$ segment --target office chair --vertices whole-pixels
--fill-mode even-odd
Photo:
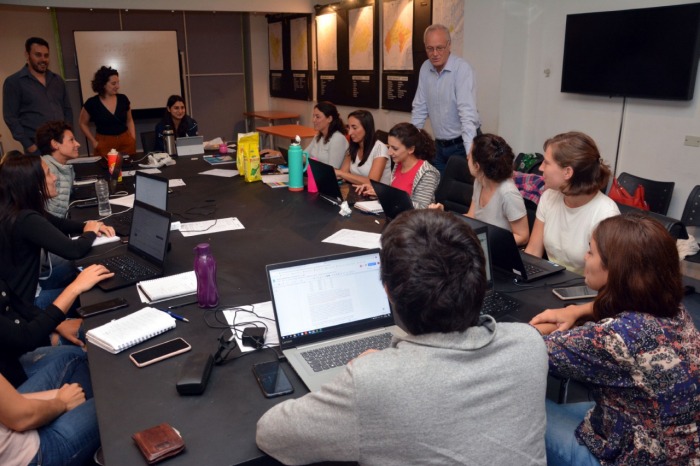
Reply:
[[[526,207],[528,222],[529,228],[530,234],[533,228],[536,217],[537,205],[534,201],[524,198],[525,207]]]
[[[666,216],[671,200],[675,184],[674,182],[663,182],[646,179],[623,172],[618,176],[618,184],[623,187],[630,195],[634,195],[635,191],[639,185],[643,185],[645,192],[645,200],[649,206],[651,212],[654,212]]]
[[[380,130],[376,130],[375,133],[375,138],[380,141],[386,145],[388,145],[388,136],[389,136],[387,132]]]
[[[446,211],[452,211],[464,214],[468,212],[471,204],[473,191],[473,185],[474,179],[469,170],[468,163],[466,157],[460,156],[452,156],[448,160],[441,180],[435,194],[436,202],[443,204]]]
[[[145,155],[151,152],[155,151],[156,145],[156,135],[155,131],[146,131],[140,133],[141,143],[142,141],[142,148]]]
[[[656,213],[657,212],[643,210],[627,205],[616,202],[621,214],[634,213],[642,214],[653,218],[660,222],[669,232],[674,239],[688,239],[688,234],[685,225],[681,222],[679,220]]]
[[[696,227],[700,227],[700,185],[696,185],[692,190],[687,200],[681,219],[681,223],[687,227],[689,226]],[[691,262],[700,263],[700,253],[686,257],[685,260]]]

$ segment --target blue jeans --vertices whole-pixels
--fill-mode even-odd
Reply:
[[[29,393],[57,389],[65,384],[79,383],[85,392],[88,401],[60,416],[50,423],[38,429],[40,440],[40,447],[30,466],[41,464],[42,466],[65,465],[83,465],[90,459],[100,445],[99,434],[86,354],[79,347],[49,347],[39,349],[23,356],[20,360],[29,379],[18,388],[19,393]]]
[[[600,463],[586,446],[579,444],[574,435],[576,428],[580,425],[588,411],[595,406],[595,402],[584,402],[559,405],[547,398],[546,403],[547,424],[545,440],[548,466],[581,465],[581,466],[600,465]]]
[[[466,151],[463,143],[459,143],[448,147],[443,147],[438,143],[436,143],[436,155],[432,165],[440,172],[441,178],[444,172],[448,159],[452,156],[460,156],[466,158]]]
[[[34,305],[42,309],[44,309],[55,300],[72,281],[76,278],[77,274],[75,269],[72,265],[67,264],[54,267],[50,273],[50,277],[44,280],[40,279],[39,283],[42,289],[39,295],[34,299]],[[71,310],[78,306],[74,304]],[[48,275],[47,271],[44,275]]]

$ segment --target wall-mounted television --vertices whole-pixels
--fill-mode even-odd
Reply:
[[[567,15],[561,92],[634,97],[669,100],[692,100],[697,72],[700,47],[700,3],[651,8]]]

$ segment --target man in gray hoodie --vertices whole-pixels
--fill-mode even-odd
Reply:
[[[363,465],[496,464],[545,465],[545,398],[548,357],[539,333],[529,325],[514,323],[496,323],[491,316],[480,316],[486,286],[485,259],[478,238],[466,223],[448,213],[432,210],[413,210],[398,216],[381,235],[381,277],[398,323],[408,334],[403,337],[395,337],[390,347],[382,351],[371,350],[352,362],[331,382],[323,386],[320,391],[276,405],[258,421],[257,442],[261,449],[285,464],[304,464],[325,461],[356,461]]]
[[[72,126],[64,121],[49,121],[39,127],[36,134],[36,143],[42,155],[42,160],[48,165],[49,169],[57,178],[56,184],[58,196],[47,200],[46,211],[59,218],[65,218],[69,207],[71,191],[75,176],[73,167],[66,162],[77,157],[80,145],[75,139]]]

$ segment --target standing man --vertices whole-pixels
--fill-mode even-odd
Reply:
[[[63,120],[72,124],[73,115],[63,79],[49,70],[49,49],[48,44],[44,39],[33,37],[27,40],[25,44],[27,65],[18,72],[8,77],[5,81],[3,88],[3,118],[9,128],[14,139],[21,143],[26,153],[40,155],[35,140],[36,131],[44,122],[55,120]]]
[[[448,28],[441,24],[433,24],[424,31],[424,42],[428,57],[420,69],[418,88],[413,103],[411,123],[422,129],[427,118],[430,118],[436,142],[436,155],[433,165],[443,174],[449,156],[457,155],[465,157],[470,150],[473,138],[480,133],[481,123],[476,105],[476,73],[466,61],[450,53],[451,40]]]

